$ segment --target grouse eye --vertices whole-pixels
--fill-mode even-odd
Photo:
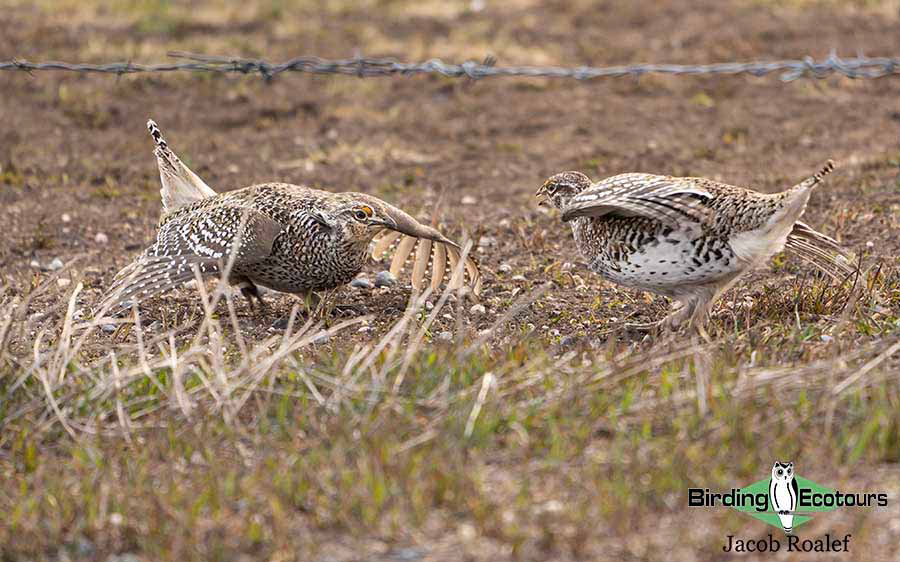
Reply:
[[[368,216],[364,211],[360,210],[356,210],[354,213],[355,218],[361,221],[362,221],[366,220]]]

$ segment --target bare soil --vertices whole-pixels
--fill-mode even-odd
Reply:
[[[535,207],[532,193],[548,175],[567,169],[581,169],[596,179],[626,171],[705,176],[763,191],[781,190],[816,170],[828,157],[838,161],[838,170],[812,198],[806,220],[872,261],[897,256],[900,241],[888,234],[897,227],[900,108],[896,79],[857,81],[842,78],[784,83],[776,77],[640,77],[579,82],[568,79],[487,79],[476,83],[433,77],[359,79],[285,74],[268,84],[255,76],[30,74],[3,74],[0,217],[9,232],[0,245],[0,263],[6,283],[18,285],[43,273],[29,264],[81,258],[71,271],[87,275],[86,306],[96,300],[114,273],[152,240],[159,213],[158,179],[144,122],[150,116],[159,122],[172,145],[209,184],[222,191],[271,180],[372,193],[426,218],[433,217],[458,240],[471,236],[486,276],[484,298],[488,314],[470,320],[475,328],[485,325],[514,294],[553,279],[557,286],[516,320],[549,333],[593,338],[627,315],[646,320],[659,318],[666,303],[603,283],[578,264],[569,232],[554,214]],[[436,56],[452,60],[493,52],[502,64],[546,63],[603,65],[642,61],[690,63],[825,55],[833,47],[844,53],[890,54],[900,48],[895,12],[884,15],[848,4],[783,7],[751,2],[636,4],[612,1],[601,5],[521,2],[474,12],[459,6],[427,16],[401,4],[344,10],[339,14],[292,5],[276,16],[218,13],[212,6],[183,21],[170,13],[162,31],[119,14],[95,15],[73,7],[51,10],[21,5],[0,14],[2,58],[97,60],[154,59],[171,49],[240,52],[239,43],[274,61],[301,53],[338,57],[354,52],[410,59]],[[405,305],[408,289],[346,291],[344,298],[387,324]],[[809,269],[790,259],[783,267],[741,283],[718,311],[737,299],[760,299],[768,287],[784,287]],[[262,333],[295,302],[291,296],[274,295],[274,318],[260,318],[241,308],[246,328]],[[185,315],[197,304],[194,291],[183,291],[146,309],[151,316],[173,307]]]

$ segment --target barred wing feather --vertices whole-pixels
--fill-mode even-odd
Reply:
[[[704,203],[713,197],[709,192],[686,179],[648,174],[630,173],[607,178],[576,195],[563,210],[562,220],[567,221],[583,216],[599,217],[610,214],[625,216],[642,216],[658,220],[670,226],[677,227],[692,223],[698,225],[705,224],[710,220],[711,211]]]

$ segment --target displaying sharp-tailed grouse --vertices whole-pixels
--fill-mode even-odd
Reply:
[[[477,295],[482,279],[476,262],[468,256],[460,269],[461,247],[433,228],[422,224],[405,212],[371,195],[351,192],[337,193],[282,183],[264,183],[217,195],[172,152],[154,121],[148,121],[148,128],[156,143],[155,151],[161,176],[164,213],[159,225],[156,241],[117,275],[101,306],[114,312],[195,279],[195,269],[202,276],[219,276],[231,261],[228,282],[239,286],[246,297],[259,299],[258,284],[281,292],[307,294],[334,288],[350,282],[362,269],[370,253],[370,244],[375,240],[374,258],[393,250],[391,272],[397,276],[411,257],[411,285],[420,289],[430,274],[430,286],[438,288],[446,276],[453,287],[468,285]]]
[[[841,278],[853,271],[836,241],[799,221],[813,188],[834,168],[830,160],[818,173],[783,192],[766,194],[701,178],[663,176],[640,173],[628,173],[614,176],[594,184],[581,172],[565,172],[550,177],[536,193],[562,211],[562,221],[570,222],[576,243],[592,270],[608,280],[623,286],[645,290],[670,297],[681,304],[664,322],[676,327],[687,321],[693,324],[704,321],[711,304],[740,276],[786,248],[834,277]]]

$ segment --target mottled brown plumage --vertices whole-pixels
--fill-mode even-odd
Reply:
[[[103,304],[115,311],[195,279],[195,269],[202,276],[219,276],[230,264],[229,281],[241,287],[246,296],[259,298],[257,284],[282,292],[306,294],[336,288],[349,282],[362,270],[374,239],[377,258],[393,249],[391,272],[398,275],[412,255],[412,285],[420,289],[431,271],[430,284],[435,290],[448,275],[452,286],[461,287],[467,282],[477,296],[482,280],[476,263],[468,256],[456,275],[462,249],[435,229],[422,224],[403,211],[371,195],[351,192],[335,193],[290,184],[265,183],[217,195],[176,157],[151,120],[147,125],[157,145],[156,151],[163,188],[164,214],[160,222],[156,242],[118,274]]]
[[[842,278],[852,271],[837,242],[799,221],[812,190],[833,167],[830,160],[820,172],[782,193],[766,194],[701,178],[683,178],[636,173],[620,174],[592,184],[588,177],[578,172],[565,172],[552,177],[537,191],[562,212],[562,220],[570,222],[576,244],[594,271],[606,279],[621,285],[650,291],[673,298],[683,306],[666,320],[675,327],[687,319],[695,323],[705,318],[709,306],[739,277],[783,249],[793,252],[834,277]]]

